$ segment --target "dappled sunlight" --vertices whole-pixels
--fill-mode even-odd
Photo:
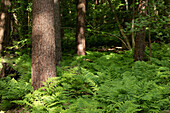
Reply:
[[[77,8],[82,10],[84,14],[86,11],[85,7],[86,9],[86,7],[84,3],[80,3],[80,5],[79,3]]]
[[[13,0],[0,0],[0,62],[0,113],[91,113],[159,113],[170,112],[170,48],[168,6],[167,0],[161,0],[157,2],[153,1],[144,1],[140,0],[136,1],[120,0],[60,0]],[[30,70],[35,67],[36,77]],[[136,54],[142,61],[135,61]],[[61,48],[62,55],[57,52]],[[60,57],[61,61],[55,61]],[[35,86],[40,84],[40,88]]]

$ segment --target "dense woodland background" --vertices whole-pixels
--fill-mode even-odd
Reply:
[[[169,25],[170,23],[169,4],[168,0],[0,0],[0,62],[0,112],[15,113],[24,113],[28,112],[33,113],[166,113],[170,112],[170,30]]]

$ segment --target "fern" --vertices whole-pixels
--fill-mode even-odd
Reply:
[[[57,69],[58,76],[51,78],[45,83],[43,87],[38,90],[34,91],[33,90],[29,82],[30,76],[29,69],[30,71],[30,60],[26,59],[28,55],[23,55],[16,61],[16,65],[15,69],[22,73],[21,78],[17,81],[8,77],[6,77],[0,80],[0,109],[9,109],[18,105],[24,106],[26,111],[37,113],[76,113],[74,112],[81,113],[136,113],[138,112],[143,113],[147,113],[167,111],[170,109],[170,64],[168,51],[169,46],[164,45],[160,46],[156,44],[152,45],[154,51],[152,61],[152,65],[149,64],[149,62],[133,62],[133,51],[119,52],[119,54],[111,53],[87,52],[87,56],[69,56],[65,56],[63,61]],[[155,51],[160,51],[160,54],[157,56]],[[21,65],[24,61],[26,64]],[[21,72],[22,68],[25,71]]]
[[[14,106],[16,105],[11,101],[18,100],[22,99],[25,95],[31,91],[33,91],[33,89],[30,84],[31,83],[28,83],[24,81],[21,80],[19,81],[14,80],[16,79],[4,78],[4,80],[0,81],[1,86],[0,89],[0,96],[2,100],[1,105],[0,103],[0,108],[3,110],[9,109],[13,107]]]

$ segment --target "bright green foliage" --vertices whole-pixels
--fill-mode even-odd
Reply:
[[[168,42],[169,41],[170,33],[169,35],[170,28],[168,27],[167,26],[169,22],[170,21],[168,16],[165,16],[169,14],[169,10],[167,10],[168,8],[168,4],[165,4],[165,1],[163,0],[156,1],[154,0],[153,1],[149,1],[148,5],[150,6],[146,5],[147,6],[145,10],[148,13],[144,16],[142,15],[138,16],[138,14],[135,14],[135,23],[134,21],[135,26],[134,31],[136,32],[140,31],[141,28],[144,27],[146,28],[146,36],[148,40],[148,30],[150,29],[152,40],[155,40],[164,42]],[[131,35],[132,31],[132,22],[130,21],[126,22],[125,21],[126,26],[125,30],[128,35]],[[137,8],[136,9],[137,11]]]
[[[28,82],[29,82],[31,75],[31,59],[29,55],[25,54],[21,55],[23,56],[20,56],[13,60],[14,61],[14,65],[13,63],[12,68],[16,70],[19,74],[20,76],[21,74],[20,78],[25,81]]]
[[[2,79],[0,82],[0,98],[1,102],[0,105],[0,109],[5,110],[11,109],[12,108],[16,106],[17,105],[11,102],[14,100],[18,100],[22,99],[25,95],[31,91],[33,91],[33,89],[30,84],[30,83],[25,82],[21,80],[19,81],[14,80],[16,79],[10,79],[10,77],[9,77]]]
[[[31,91],[33,91],[33,89],[30,83],[31,71],[31,59],[29,55],[23,54],[23,55],[19,57],[8,61],[10,65],[17,73],[15,73],[11,74],[4,78],[0,80],[0,110],[8,110],[16,107],[16,104],[11,101],[18,100],[24,99],[22,98]],[[19,79],[17,81],[12,77],[16,77],[17,75]]]
[[[26,104],[30,106],[34,112],[41,111],[47,111],[56,110],[54,111],[62,110],[62,108],[63,108],[67,109],[69,105],[75,102],[76,98],[83,97],[81,96],[85,95],[90,98],[97,89],[97,87],[94,81],[92,79],[95,77],[92,77],[90,73],[86,72],[89,74],[83,75],[85,76],[79,74],[79,71],[77,67],[76,67],[72,69],[63,74],[63,76],[62,77],[52,78],[49,79],[46,84],[44,83],[45,86],[36,91],[32,94],[28,94],[23,101],[15,101],[18,103]]]
[[[170,66],[170,65],[166,64],[169,63],[170,51],[170,44],[162,44],[160,45],[156,43],[153,43],[152,46],[152,50],[154,51],[153,54],[153,58],[157,58],[157,59],[165,61],[166,60],[168,61],[162,65]],[[165,57],[162,57],[163,56]]]
[[[21,105],[25,105],[25,112],[28,111],[35,113],[61,113],[105,113],[135,113],[139,112],[144,113],[157,113],[166,110],[170,110],[170,68],[168,64],[170,63],[169,58],[169,54],[163,54],[164,53],[168,53],[169,49],[169,45],[161,45],[153,44],[153,55],[154,56],[153,60],[152,65],[146,62],[133,62],[133,51],[119,52],[119,54],[113,53],[87,52],[87,56],[65,56],[63,61],[57,69],[58,77],[54,77],[47,80],[47,83],[44,83],[44,87],[31,93],[28,92],[32,91],[30,84],[12,79],[0,82],[2,87],[1,100],[2,98],[1,106],[7,106],[3,109],[7,109],[12,106],[11,104],[14,103]],[[2,89],[6,86],[6,82],[10,83],[10,91],[8,88]],[[157,51],[162,54],[159,56],[154,55]],[[6,100],[11,103],[10,105],[7,105]],[[23,96],[27,93],[29,93],[25,96]],[[24,56],[22,59],[24,60]],[[6,93],[10,93],[7,95]]]
[[[139,110],[143,112],[157,112],[161,110],[162,109],[170,109],[170,97],[167,95],[170,95],[169,81],[168,79],[165,81],[169,83],[160,83],[162,84],[158,83],[162,81],[158,80],[161,79],[155,70],[156,70],[156,67],[145,63],[146,62],[136,62],[132,68],[133,69],[128,71],[124,73],[123,72],[123,77],[112,80],[108,80],[101,86],[99,91],[98,91],[96,96],[99,101],[104,102],[108,105],[108,108],[106,108],[106,111],[116,112],[117,107],[118,109],[119,113],[121,108],[122,110],[122,103],[126,102],[127,101],[132,103],[132,106],[128,106],[128,109],[135,108],[134,106],[133,108],[133,104],[138,105],[135,110]],[[109,107],[112,106],[111,108]]]
[[[103,104],[93,99],[89,98],[85,98],[87,97],[83,98],[78,98],[74,103],[69,106],[69,109],[64,110],[63,113],[73,113],[77,112],[82,113],[100,113],[104,110],[101,109],[103,105]]]

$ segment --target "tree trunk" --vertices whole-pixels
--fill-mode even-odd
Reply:
[[[4,59],[5,55],[3,51],[4,51],[6,46],[8,46],[10,37],[10,17],[11,17],[9,12],[8,11],[10,8],[11,4],[10,0],[1,0],[1,5],[0,20],[0,52],[1,56],[0,54],[1,60],[1,66],[0,65],[1,70],[0,68],[1,73],[0,78],[4,77],[5,76],[5,72],[7,65],[4,61]],[[4,67],[1,67],[2,65]]]
[[[151,25],[149,25],[149,29],[148,33],[149,43],[150,57],[150,63],[152,66],[152,55],[151,42]],[[150,11],[151,13],[150,8],[150,0],[148,0],[148,13],[150,17],[151,15],[151,14]]]
[[[47,82],[45,81],[50,77],[55,77],[56,75],[56,51],[55,38],[54,19],[54,0],[33,0],[33,17],[32,36],[32,59],[31,78],[31,83],[35,90],[43,86],[43,85],[41,81]]]
[[[116,13],[113,6],[112,5],[111,0],[107,0],[113,13],[114,13],[115,18],[119,28],[120,32],[121,33],[123,37],[126,42],[126,45],[124,46],[128,47],[126,48],[130,50],[131,48],[131,46],[128,38],[124,32],[122,27],[120,23]]]
[[[99,5],[99,0],[95,0],[96,5]]]
[[[133,10],[132,23],[132,47],[135,48],[135,37],[134,28],[135,16],[135,0],[133,0]]]
[[[61,26],[60,13],[60,9],[59,0],[54,0],[54,8],[55,12],[54,10],[55,16],[55,31],[56,45],[56,55],[57,59],[56,62],[57,60],[56,64],[58,65],[61,60],[62,60],[62,56],[61,43]]]
[[[126,9],[128,12],[129,8],[128,5],[128,0],[125,0],[126,5]]]
[[[134,60],[137,61],[143,61],[144,60],[145,52],[145,27],[139,28],[140,30],[140,31],[136,33],[135,47]],[[140,0],[139,3],[139,14],[143,16],[146,16],[146,11],[145,10],[146,6],[145,5],[146,1],[142,0]]]
[[[143,28],[138,32],[136,33],[135,48],[135,53],[134,56],[135,54],[134,58],[135,56],[135,61],[143,61],[144,60],[145,46],[145,28]]]
[[[77,6],[77,22],[76,37],[76,51],[78,55],[85,55],[85,20],[86,6],[86,0],[78,0],[77,3],[78,1]]]

